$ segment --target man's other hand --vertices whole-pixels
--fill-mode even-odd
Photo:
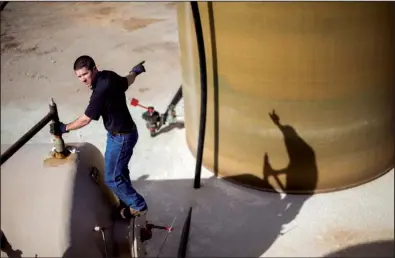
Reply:
[[[146,62],[144,61],[142,61],[142,62],[138,64],[132,68],[131,72],[135,73],[137,75],[142,74],[140,73],[146,72],[145,68],[143,64]]]

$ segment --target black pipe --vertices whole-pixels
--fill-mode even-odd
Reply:
[[[186,219],[183,226],[182,233],[179,246],[177,258],[185,258],[186,256],[187,247],[189,236],[190,227],[191,221],[192,207],[190,207],[187,218]]]
[[[33,127],[16,142],[1,155],[1,165],[5,162],[14,154],[36,134],[43,128],[51,121],[53,117],[53,114],[54,113],[50,112],[43,118]]]
[[[169,114],[169,111],[174,108],[178,104],[182,97],[182,85],[181,85],[174,96],[167,108],[164,114],[162,115],[164,116],[163,121],[166,121]]]
[[[196,37],[199,57],[200,71],[201,93],[200,117],[200,121],[198,141],[196,158],[196,162],[194,184],[194,189],[200,188],[201,174],[202,161],[205,136],[206,119],[207,97],[207,83],[206,62],[205,49],[202,28],[200,16],[199,12],[198,3],[195,1],[191,3],[192,12],[195,26]]]
[[[13,155],[25,144],[43,128],[52,120],[53,120],[58,123],[59,119],[56,105],[53,100],[51,100],[49,113],[43,118],[34,126],[26,133],[16,142],[1,155],[1,165],[5,162]]]
[[[182,85],[181,85],[174,96],[167,108],[166,111],[167,112],[173,107],[177,105],[181,99],[182,97]]]

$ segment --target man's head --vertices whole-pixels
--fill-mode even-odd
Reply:
[[[74,70],[77,76],[81,82],[90,87],[92,87],[92,83],[94,80],[98,70],[94,61],[90,56],[84,55],[79,57],[78,57],[74,63]]]

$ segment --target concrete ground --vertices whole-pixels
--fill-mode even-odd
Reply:
[[[140,131],[140,139],[130,165],[131,175],[135,186],[147,199],[150,209],[149,219],[155,222],[170,224],[175,216],[175,231],[170,235],[159,256],[175,256],[179,245],[180,233],[189,206],[193,207],[192,223],[188,251],[188,256],[242,256],[246,257],[303,256],[316,257],[325,256],[351,246],[365,244],[357,248],[345,251],[341,256],[382,256],[389,250],[393,256],[394,222],[394,170],[370,183],[352,189],[309,197],[303,196],[288,196],[251,190],[220,180],[214,179],[209,171],[203,169],[203,187],[198,190],[192,189],[195,161],[186,144],[184,129],[174,129],[155,138],[150,137],[141,118],[142,110],[134,107],[129,107]],[[11,144],[17,140],[47,113],[49,100],[53,97],[57,105],[62,122],[70,122],[84,112],[91,92],[74,77],[72,66],[77,56],[84,54],[92,55],[100,69],[111,69],[121,74],[126,74],[132,66],[142,60],[146,61],[147,73],[139,77],[134,85],[127,93],[127,98],[138,98],[142,104],[151,105],[164,111],[181,84],[181,69],[179,61],[176,9],[173,3],[119,3],[25,2],[10,2],[1,13],[1,144]],[[104,153],[105,147],[105,131],[100,121],[64,136],[66,142],[86,141],[94,144]],[[165,237],[166,232],[157,232],[149,244],[148,249],[150,256],[156,256]],[[46,143],[50,141],[49,128],[45,128],[28,143]],[[175,110],[183,120],[183,105],[182,100]]]

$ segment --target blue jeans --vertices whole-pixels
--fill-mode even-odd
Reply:
[[[133,153],[133,150],[139,137],[136,129],[133,133],[114,136],[108,133],[107,134],[107,144],[105,154],[105,172],[104,179],[106,184],[118,197],[123,203],[135,210],[140,211],[147,209],[147,205],[144,199],[132,186],[130,178],[130,172],[128,168],[128,164]]]

